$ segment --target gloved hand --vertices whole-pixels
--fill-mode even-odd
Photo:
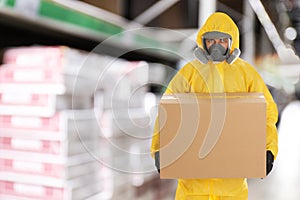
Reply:
[[[156,153],[155,151],[155,165],[157,169],[158,173],[160,173],[160,154],[158,150]]]
[[[266,153],[266,175],[268,175],[271,171],[273,167],[274,157],[271,151],[269,149]]]

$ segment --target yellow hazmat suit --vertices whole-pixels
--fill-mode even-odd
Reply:
[[[277,133],[276,124],[278,115],[277,108],[269,91],[264,82],[256,70],[248,63],[240,58],[237,58],[232,64],[228,64],[226,60],[218,63],[214,63],[210,61],[206,64],[202,64],[197,59],[188,63],[182,68],[178,72],[170,82],[165,92],[166,94],[175,93],[187,93],[191,92],[195,93],[226,92],[262,92],[265,96],[267,107],[267,133],[266,150],[270,150],[276,159],[278,149],[277,142]],[[248,188],[246,179],[242,178],[234,179],[217,179],[179,179],[176,194],[176,200],[229,199],[239,200],[244,200],[248,199]],[[223,13],[213,13],[207,20],[198,33],[197,39],[197,43],[200,48],[203,48],[203,43],[202,36],[207,32],[215,31],[230,34],[232,41],[230,52],[239,47],[239,32],[237,26],[229,16]],[[152,155],[159,150],[159,130],[158,123],[156,123],[153,136],[151,149]]]

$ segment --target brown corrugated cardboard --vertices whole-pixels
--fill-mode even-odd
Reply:
[[[197,94],[190,93],[184,94],[164,95],[160,102],[159,111],[160,135],[160,159],[161,169],[160,174],[161,178],[257,178],[265,177],[266,133],[266,105],[264,97],[261,93],[229,93]]]

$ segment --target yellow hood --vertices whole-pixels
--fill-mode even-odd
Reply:
[[[235,48],[239,48],[239,31],[237,26],[234,22],[227,14],[219,12],[215,12],[217,13],[212,14],[206,21],[205,23],[199,31],[196,40],[199,47],[203,48],[203,44],[202,39],[203,34],[214,31],[220,32],[228,34],[232,37],[232,44],[230,52],[232,52]]]

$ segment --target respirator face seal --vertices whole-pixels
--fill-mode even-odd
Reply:
[[[226,49],[220,44],[213,44],[213,45],[209,47],[208,52],[209,55],[212,61],[217,62],[221,62],[223,61],[228,57],[229,53],[228,49]]]
[[[208,32],[203,35],[202,38],[204,49],[205,50],[207,51],[210,61],[211,60],[214,62],[221,62],[228,58],[229,57],[229,53],[231,46],[231,36],[228,34],[220,32],[214,31],[212,32]],[[222,41],[223,40],[224,40],[228,42],[228,46],[226,50],[221,44],[215,42],[208,48],[206,45],[206,41],[208,40],[213,42],[217,39]]]
[[[234,49],[231,54],[230,54],[232,42],[232,39],[230,35],[225,33],[214,31],[210,32],[208,32],[203,35],[202,38],[203,49],[199,47],[195,49],[194,54],[197,59],[202,63],[205,64],[209,62],[210,59],[213,62],[221,62],[225,60],[230,64],[234,62],[239,56],[241,52],[238,48]],[[228,40],[228,46],[226,50],[220,43],[216,43],[215,39],[216,40],[224,40],[224,39]],[[207,48],[206,44],[206,40],[211,40],[215,43],[213,44]]]

